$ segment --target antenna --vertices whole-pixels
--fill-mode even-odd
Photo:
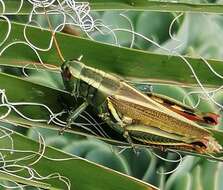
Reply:
[[[57,52],[58,55],[62,61],[63,62],[65,62],[65,60],[61,52],[59,45],[55,36],[55,31],[54,33],[52,27],[49,16],[48,17],[47,12],[44,5],[43,4],[44,12],[45,16],[46,16],[50,31],[52,35],[53,39]]]

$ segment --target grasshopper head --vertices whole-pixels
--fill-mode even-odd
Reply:
[[[70,80],[71,78],[75,78],[79,79],[81,72],[81,71],[84,66],[84,64],[78,61],[75,60],[71,61],[66,61],[62,64],[61,68],[62,70],[62,74],[64,78],[65,76],[66,80]]]
[[[84,66],[84,64],[78,61],[74,61],[76,60],[72,61],[66,61],[62,64],[61,68],[62,72],[61,72],[64,84],[66,89],[70,92],[75,93],[77,89],[77,85],[79,81],[81,73],[81,71]]]

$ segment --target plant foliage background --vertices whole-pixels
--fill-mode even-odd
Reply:
[[[15,44],[8,48],[0,57],[1,72],[0,77],[0,90],[4,89],[9,102],[33,102],[42,104],[38,106],[19,106],[18,110],[34,120],[27,120],[15,113],[15,109],[7,118],[1,117],[2,123],[0,144],[1,152],[1,164],[0,176],[2,189],[11,188],[15,186],[21,189],[20,183],[48,189],[156,189],[151,184],[161,189],[167,190],[182,189],[188,190],[193,189],[222,189],[222,162],[210,160],[201,155],[191,156],[184,152],[180,152],[183,159],[180,159],[179,153],[162,151],[139,147],[136,154],[131,148],[125,147],[123,138],[111,131],[105,126],[101,126],[113,139],[96,138],[77,126],[71,131],[62,135],[58,135],[59,126],[54,123],[47,124],[49,114],[43,104],[52,109],[54,113],[77,106],[77,102],[65,91],[59,71],[43,67],[37,63],[38,69],[31,64],[39,61],[31,48]],[[83,55],[82,61],[87,64],[120,75],[130,81],[139,89],[150,88],[154,92],[166,95],[181,101],[186,97],[186,103],[192,106],[196,105],[200,101],[197,108],[202,111],[221,113],[221,109],[206,98],[200,93],[187,93],[200,91],[191,73],[183,67],[166,67],[164,61],[178,65],[178,54],[192,57],[191,62],[205,86],[217,89],[212,95],[218,103],[222,105],[221,76],[212,77],[213,73],[207,66],[203,68],[197,61],[201,56],[209,61],[220,75],[222,71],[222,64],[223,49],[221,45],[223,41],[222,29],[223,25],[223,18],[221,14],[191,13],[184,13],[174,22],[172,21],[180,15],[175,8],[173,12],[166,12],[161,9],[157,11],[129,10],[106,10],[106,1],[100,1],[90,2],[94,11],[90,12],[93,19],[104,25],[104,30],[84,32],[80,27],[69,28],[62,31],[70,34],[56,34],[64,56],[69,59],[75,59]],[[1,44],[1,51],[9,43],[23,39],[23,28],[28,19],[29,7],[24,4],[23,14],[6,14],[12,25],[12,32],[7,42]],[[41,31],[40,27],[48,28],[46,15],[36,15],[33,24],[36,28],[30,28],[27,33],[33,44],[43,47],[48,47],[50,32],[46,31]],[[47,52],[38,51],[44,63],[58,66],[61,62],[56,54],[54,46]],[[101,122],[93,110],[89,108],[88,113],[77,119],[79,123],[95,124],[95,120]],[[223,3],[222,1],[185,1],[175,3],[193,3],[212,6]],[[5,39],[7,25],[5,18],[1,16],[0,39]],[[60,14],[48,16],[55,27],[63,18]],[[222,144],[222,122],[221,120],[214,133]],[[5,1],[6,11],[14,9],[13,5],[19,1]],[[4,116],[8,108],[2,100],[0,113]],[[154,44],[147,42],[146,37],[161,45],[163,48],[158,47]],[[37,152],[33,157],[25,150],[31,150]],[[181,85],[170,85],[171,81],[176,80]],[[142,35],[146,38],[131,34],[128,30]],[[112,34],[111,29],[115,31],[117,42]],[[95,42],[84,40],[90,36]],[[163,2],[156,1],[156,6],[161,6]],[[46,122],[33,122],[40,118]],[[61,119],[65,120],[67,115],[63,115]],[[20,151],[11,153],[11,149]],[[30,174],[34,171],[38,171],[38,174]],[[155,83],[150,84],[150,77]],[[132,176],[142,181],[127,177]],[[160,80],[163,84],[156,84]],[[114,1],[115,4],[123,1]],[[129,47],[137,50],[128,50]],[[3,98],[4,92],[0,91]],[[44,157],[40,156],[44,151]],[[170,50],[165,52],[164,48]],[[42,143],[41,147],[37,142]],[[170,32],[171,23],[173,25]],[[45,145],[50,146],[45,149]]]

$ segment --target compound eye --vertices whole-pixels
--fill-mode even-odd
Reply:
[[[66,68],[63,68],[62,75],[65,80],[70,80],[72,76],[70,71],[68,67],[64,67]]]

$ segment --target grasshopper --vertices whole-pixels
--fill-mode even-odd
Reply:
[[[152,98],[131,86],[122,79],[111,74],[87,66],[79,61],[74,60],[72,61],[65,61],[61,67],[64,84],[67,90],[71,92],[72,95],[83,98],[84,102],[75,110],[71,114],[68,119],[67,127],[70,127],[72,120],[78,117],[79,114],[88,106],[92,106],[97,110],[99,115],[107,124],[125,137],[129,143],[136,142],[148,145],[162,147],[160,148],[170,147],[202,153],[214,153],[219,152],[222,148],[220,144],[214,139],[211,133],[194,122],[168,108],[154,100],[154,96]]]
[[[66,90],[70,92],[76,98],[82,98],[84,101],[78,108],[72,111],[67,120],[67,124],[61,131],[71,127],[72,121],[89,106],[94,107],[97,111],[99,116],[112,128],[124,136],[129,143],[135,142],[152,146],[157,146],[161,148],[170,147],[202,153],[207,153],[207,154],[220,152],[222,149],[221,145],[216,141],[212,135],[212,133],[190,120],[186,117],[189,113],[181,112],[172,106],[167,106],[160,104],[158,100],[164,100],[166,99],[158,96],[152,96],[144,94],[129,84],[119,77],[88,66],[78,60],[65,61],[61,53],[54,33],[52,33],[53,38],[59,55],[63,63],[61,66],[61,73]],[[48,17],[47,18],[52,32],[52,28]],[[216,122],[211,115],[209,118],[213,119],[212,123]],[[208,122],[203,118],[198,121]],[[190,110],[190,113],[195,113]]]

